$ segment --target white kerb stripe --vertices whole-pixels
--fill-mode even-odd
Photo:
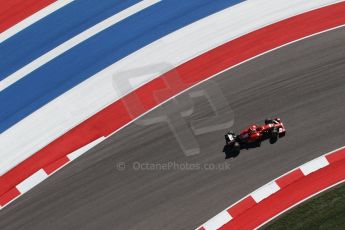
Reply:
[[[68,158],[72,161],[80,156],[95,146],[101,142],[105,139],[105,137],[101,137],[94,141],[73,152],[67,155]]]
[[[159,75],[153,75],[141,70],[144,66],[146,70],[155,66],[155,72],[164,73],[170,70],[169,66],[177,66],[206,51],[253,30],[277,21],[335,1],[334,0],[296,1],[277,0],[275,1],[246,1],[193,23],[150,44],[122,59],[91,77],[26,117],[8,129],[0,135],[0,175],[4,174],[13,167],[27,158],[71,129],[112,103],[141,86],[130,86],[123,76],[127,70],[138,71],[135,75],[140,76],[146,73],[150,77],[140,84],[154,80]],[[38,125],[44,121],[45,125]]]
[[[255,191],[251,194],[252,198],[258,203],[272,194],[280,190],[280,187],[276,184],[277,183],[273,181],[263,186]]]
[[[22,78],[65,52],[74,47],[93,36],[121,21],[130,16],[160,1],[161,0],[144,0],[106,19],[72,38],[53,49],[41,56],[12,74],[8,76],[0,82],[0,92]]]
[[[300,168],[304,175],[307,175],[315,171],[328,165],[329,165],[329,163],[325,156],[321,156],[309,162],[308,162],[300,167]]]
[[[216,230],[223,226],[225,224],[229,222],[232,218],[230,214],[225,210],[224,210],[208,221],[203,225],[204,229],[209,230]]]
[[[289,210],[297,205],[310,198],[310,197],[306,199],[303,199],[305,200],[299,202],[295,204],[291,207],[282,212],[282,213],[278,214],[274,217],[273,217],[269,220],[262,224],[256,228],[254,229],[259,229],[259,228],[267,223],[273,219]],[[343,149],[345,149],[345,146],[344,146],[337,149],[323,155],[324,156],[328,156],[333,153],[334,153]],[[280,178],[285,177],[283,176],[287,175],[293,171],[301,167],[299,167],[294,169],[293,169],[281,176],[273,180],[273,181],[277,181]],[[335,184],[330,187],[316,193],[311,196],[312,197],[322,192],[323,191],[335,186],[339,184],[345,182],[343,181],[340,182]],[[232,207],[233,207],[245,199],[247,197],[245,197],[243,198],[237,202],[226,208],[226,210],[228,210]],[[201,226],[196,229],[199,229],[203,226]]]
[[[49,177],[48,176],[47,173],[42,169],[41,169],[26,179],[16,186],[16,187],[19,191],[22,194],[26,192],[31,189],[44,180]]]
[[[17,33],[23,30],[33,24],[52,13],[58,10],[68,4],[74,1],[75,0],[60,0],[51,4],[37,12],[25,19],[8,29],[2,33],[0,33],[0,43],[2,43],[3,42]]]

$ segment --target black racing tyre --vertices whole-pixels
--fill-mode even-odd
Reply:
[[[240,149],[240,145],[239,142],[236,141],[234,144],[233,149],[237,151],[241,150]]]
[[[240,143],[236,141],[234,144],[233,149],[233,156],[235,157],[239,155],[240,153],[241,148]]]
[[[264,122],[265,122],[266,125],[272,123],[273,123],[272,119],[268,118],[266,118]]]
[[[278,140],[279,133],[277,129],[276,128],[272,129],[272,130],[270,134],[270,143],[273,144]]]

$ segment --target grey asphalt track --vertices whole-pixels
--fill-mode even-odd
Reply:
[[[242,151],[238,157],[225,160],[222,151],[224,143],[223,136],[226,130],[220,130],[197,136],[201,151],[198,155],[186,157],[181,150],[169,127],[165,122],[146,126],[131,124],[23,196],[0,212],[0,230],[93,229],[190,229],[195,228],[228,206],[267,182],[292,169],[314,158],[345,144],[345,28],[333,31],[310,38],[277,50],[223,73],[212,80],[218,85],[227,99],[235,115],[234,131],[238,131],[250,123],[261,123],[265,117],[278,116],[282,118],[288,130],[287,136],[273,145],[265,143],[259,148]],[[149,163],[186,162],[203,165],[208,163],[228,165],[227,170],[133,170],[133,162]],[[193,119],[206,117],[213,114],[206,100],[200,98],[195,100]],[[121,172],[114,167],[120,162],[125,162],[127,168]],[[171,109],[171,115],[179,115]],[[199,88],[203,88],[207,84],[200,84]]]

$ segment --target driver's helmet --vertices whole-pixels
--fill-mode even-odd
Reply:
[[[255,133],[257,130],[257,126],[255,125],[251,125],[249,128],[249,132],[251,133]]]

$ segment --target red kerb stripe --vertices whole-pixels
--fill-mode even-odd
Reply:
[[[179,92],[228,68],[248,59],[285,44],[312,34],[345,24],[345,2],[343,2],[305,13],[266,27],[227,43],[193,59],[143,86],[121,100],[117,101],[74,128],[39,151],[5,174],[0,179],[0,196],[34,173],[38,170],[61,158],[100,137],[109,135],[125,125],[135,118]]]
[[[0,0],[0,33],[1,33],[28,17],[47,6],[56,1],[57,0]]]

